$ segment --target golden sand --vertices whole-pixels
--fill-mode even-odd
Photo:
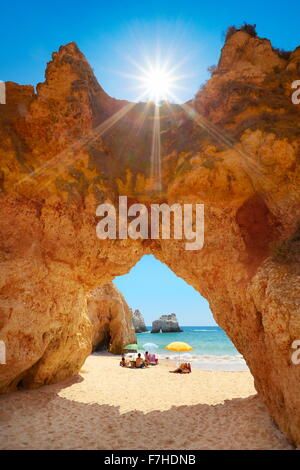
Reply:
[[[89,356],[86,361],[79,375],[62,383],[43,387],[37,390],[16,392],[0,397],[0,449],[192,449],[291,449],[290,445],[285,438],[273,424],[264,406],[256,395],[250,371],[234,372],[193,370],[191,374],[182,375],[169,373],[172,364],[165,362],[153,367],[138,370],[119,368],[119,358],[111,356]]]

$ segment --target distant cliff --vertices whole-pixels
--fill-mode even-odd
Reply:
[[[179,332],[183,331],[179,326],[178,321],[176,315],[174,313],[167,315],[163,315],[158,319],[152,322],[152,329],[151,333],[158,333],[161,331],[164,333],[168,333]]]
[[[137,308],[132,314],[132,320],[135,331],[135,333],[139,333],[146,332],[147,330],[144,319],[141,313]]]

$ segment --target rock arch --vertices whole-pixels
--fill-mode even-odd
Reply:
[[[26,386],[58,381],[77,372],[90,349],[91,324],[87,316],[87,293],[127,272],[145,254],[153,254],[201,293],[209,302],[215,318],[244,356],[254,377],[256,389],[280,428],[296,442],[300,442],[300,368],[291,362],[291,343],[300,336],[299,285],[299,235],[297,224],[300,219],[299,188],[299,134],[291,126],[300,115],[299,109],[291,105],[288,86],[299,70],[298,49],[287,59],[280,58],[267,40],[250,37],[247,33],[239,31],[229,38],[223,49],[217,72],[188,106],[223,132],[218,137],[208,126],[202,126],[179,105],[163,105],[160,111],[163,187],[160,193],[150,190],[149,165],[154,110],[143,103],[135,105],[109,97],[97,82],[87,61],[74,43],[61,47],[47,67],[45,83],[38,84],[36,94],[33,87],[7,83],[7,104],[0,107],[1,213],[1,265],[0,284],[1,306],[1,336],[7,344],[7,364],[1,367],[0,387],[2,392],[13,390],[20,381]],[[182,240],[97,240],[95,207],[105,200],[117,205],[118,196],[125,193],[131,202],[205,203],[205,246],[200,252],[186,251]],[[129,112],[104,134],[110,125],[127,105]],[[224,139],[224,130],[232,136],[233,140]],[[272,108],[272,120],[265,110]]]

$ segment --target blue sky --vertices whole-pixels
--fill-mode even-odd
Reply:
[[[0,9],[0,37],[1,41],[0,60],[0,80],[35,85],[44,79],[45,64],[51,59],[51,53],[70,41],[76,42],[91,64],[100,84],[113,97],[135,101],[137,96],[136,82],[126,75],[138,73],[132,62],[144,65],[146,58],[153,58],[159,48],[163,62],[167,58],[172,65],[184,64],[176,70],[179,75],[187,75],[181,82],[183,89],[177,91],[178,101],[191,99],[208,77],[207,67],[217,63],[223,42],[223,34],[230,25],[240,25],[245,21],[252,24],[256,22],[258,35],[271,39],[273,46],[289,50],[300,44],[299,25],[300,2],[293,0],[288,2],[264,0],[239,1],[140,0],[83,1],[55,0],[47,1],[22,1],[2,2]],[[182,325],[214,324],[206,301],[191,287],[152,257],[144,257],[127,275],[115,281],[125,296],[130,306],[141,310],[148,324],[160,314],[175,312]]]
[[[116,277],[114,283],[124,295],[130,307],[134,309],[139,309],[143,315],[147,325],[151,325],[153,320],[157,319],[162,314],[176,313],[179,323],[186,326],[205,325],[215,325],[208,303],[197,291],[183,280],[179,278],[165,265],[156,259],[151,255],[147,255],[142,258],[131,270],[127,275]]]
[[[43,80],[45,65],[51,58],[51,53],[64,44],[74,40],[89,60],[100,83],[110,95],[119,98],[135,100],[137,93],[132,79],[122,75],[136,72],[129,59],[142,64],[146,56],[153,57],[158,43],[163,56],[171,56],[172,63],[178,64],[182,59],[186,59],[184,66],[177,73],[189,75],[181,84],[186,88],[176,93],[180,101],[189,100],[208,77],[207,67],[217,63],[223,41],[222,34],[228,26],[234,24],[239,25],[245,21],[256,24],[259,35],[270,38],[274,46],[286,49],[295,48],[299,43],[299,20],[300,2],[291,0],[287,3],[276,1],[220,1],[134,0],[89,0],[82,2],[65,0],[44,2],[38,1],[25,1],[2,2],[1,7],[0,35],[1,39],[0,64],[0,79],[5,81],[9,80],[24,84],[29,83],[35,84]]]

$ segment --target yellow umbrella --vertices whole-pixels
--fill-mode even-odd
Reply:
[[[173,342],[169,344],[164,348],[170,351],[174,351],[179,352],[179,364],[180,362],[180,352],[185,352],[190,351],[193,349],[189,344],[182,342]]]

